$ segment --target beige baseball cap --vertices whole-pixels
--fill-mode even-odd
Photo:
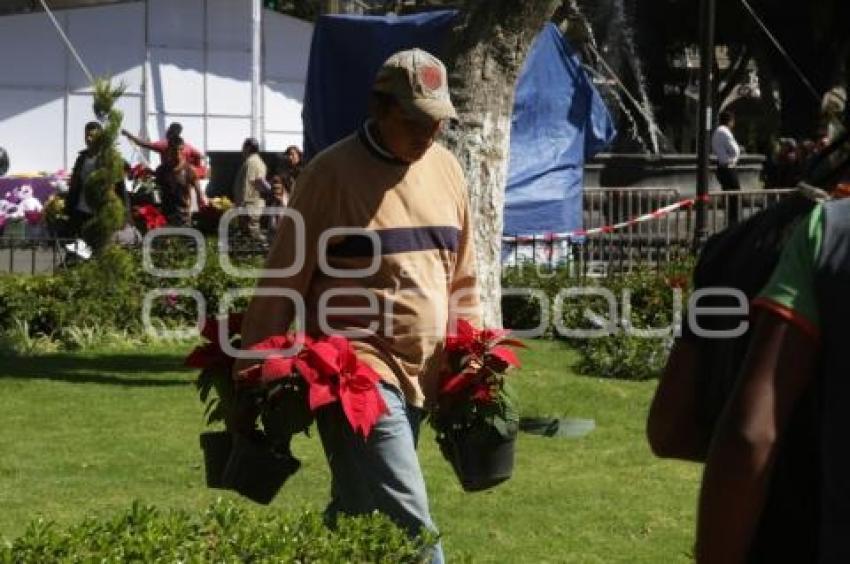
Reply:
[[[398,52],[385,61],[377,73],[373,86],[373,91],[391,95],[395,98],[405,112],[414,117],[421,117],[437,120],[450,120],[457,121],[458,117],[449,95],[447,73],[444,65],[439,59],[422,49],[411,49]]]

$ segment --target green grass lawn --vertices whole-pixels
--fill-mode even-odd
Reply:
[[[596,419],[597,429],[580,440],[520,435],[514,478],[492,491],[466,495],[440,456],[431,430],[423,427],[420,455],[430,490],[433,515],[441,529],[448,558],[463,552],[472,555],[475,562],[681,562],[690,560],[699,466],[653,459],[644,437],[645,414],[656,382],[622,382],[576,376],[569,368],[574,359],[573,352],[558,343],[538,342],[523,354],[525,368],[515,376],[525,415],[555,415]],[[0,537],[11,538],[23,532],[28,521],[40,516],[68,525],[88,515],[105,515],[127,508],[135,498],[165,508],[204,508],[217,497],[230,494],[205,488],[197,435],[203,429],[200,405],[191,382],[194,375],[180,367],[185,351],[166,347],[147,347],[141,350],[0,360]],[[299,438],[292,448],[305,465],[287,484],[269,510],[322,509],[330,484],[317,436]]]

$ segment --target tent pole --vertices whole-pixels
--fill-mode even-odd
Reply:
[[[252,137],[258,140],[264,149],[264,141],[261,137],[262,128],[260,123],[261,119],[262,93],[262,75],[261,71],[262,59],[262,7],[261,0],[252,0],[251,35],[252,33],[252,69],[251,76],[252,94],[251,133]]]

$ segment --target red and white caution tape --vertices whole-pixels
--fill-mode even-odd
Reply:
[[[601,234],[606,234],[648,221],[658,219],[677,210],[692,207],[699,200],[708,202],[709,196],[686,199],[668,205],[646,214],[616,224],[589,229],[580,229],[562,233],[548,233],[542,236],[504,236],[502,240],[506,243],[528,243],[537,241],[546,242],[554,242],[568,240]]]

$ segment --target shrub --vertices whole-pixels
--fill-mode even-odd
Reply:
[[[110,81],[105,79],[96,79],[92,85],[94,92],[93,110],[97,118],[105,123],[102,132],[95,138],[94,149],[97,159],[97,169],[87,178],[83,188],[86,200],[92,209],[93,216],[82,225],[82,236],[98,255],[109,250],[112,236],[125,223],[125,207],[113,188],[124,179],[123,160],[117,146],[117,141],[123,118],[123,113],[114,107],[125,90],[124,85],[113,87]]]
[[[628,334],[627,327],[638,329],[662,329],[670,326],[674,320],[675,289],[681,290],[683,317],[689,291],[691,263],[672,264],[663,271],[640,270],[620,276],[596,280],[580,280],[564,269],[538,271],[534,266],[506,269],[503,278],[503,288],[526,288],[542,291],[550,301],[550,324],[544,336],[556,335],[569,341],[580,353],[576,368],[581,373],[604,377],[632,379],[645,379],[658,376],[663,368],[672,340],[672,336],[645,338]],[[611,330],[607,336],[591,338],[560,334],[555,328],[555,306],[556,297],[564,288],[579,287],[588,288],[600,287],[608,289],[614,295],[617,306],[617,317],[610,321],[608,299],[598,295],[573,296],[562,301],[561,316],[562,327],[572,330]],[[519,330],[535,327],[540,323],[541,307],[537,300],[528,296],[505,296],[502,301],[504,323],[506,327]],[[624,301],[630,304],[629,310],[623,309]],[[624,292],[630,297],[624,300]]]
[[[231,503],[220,500],[198,515],[180,511],[164,512],[137,502],[125,513],[106,520],[89,519],[65,530],[59,530],[51,523],[40,520],[30,523],[24,534],[0,549],[0,564],[34,563],[43,564],[78,562],[289,562],[315,563],[356,562],[395,563],[422,562],[434,540],[427,535],[413,540],[387,518],[378,514],[362,517],[340,517],[335,531],[327,530],[318,514],[309,511],[293,516],[282,516],[276,512],[253,513]]]
[[[221,269],[213,242],[208,245],[206,267],[196,276],[184,278],[164,278],[147,273],[143,270],[141,251],[109,247],[99,257],[49,276],[25,276],[17,275],[0,277],[0,334],[15,332],[19,335],[21,326],[26,326],[29,337],[48,337],[72,348],[79,348],[115,335],[139,336],[142,332],[142,307],[145,294],[151,289],[186,288],[198,290],[205,299],[208,314],[217,313],[221,295],[228,289],[254,286],[255,279],[230,276]],[[167,326],[193,324],[196,318],[195,306],[191,299],[166,296],[153,302],[152,317],[160,324]],[[154,262],[159,269],[191,268],[195,255],[185,244],[185,239],[182,246],[173,241],[163,241],[164,245],[155,251]],[[252,267],[260,267],[262,258],[256,257],[239,262]],[[246,303],[246,298],[236,301],[237,307]]]

